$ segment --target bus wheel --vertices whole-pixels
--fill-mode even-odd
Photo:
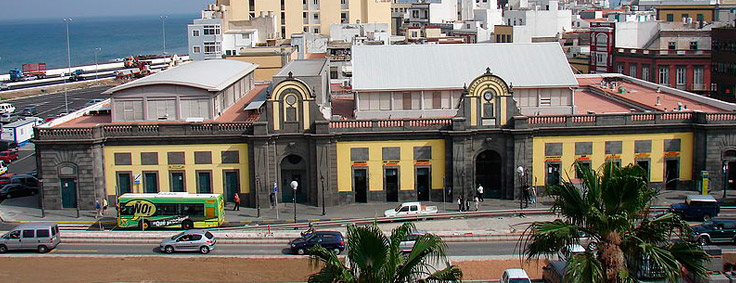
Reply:
[[[139,228],[142,230],[148,230],[150,226],[150,225],[149,221],[145,220],[139,222]]]
[[[193,228],[193,224],[192,221],[188,220],[187,220],[183,222],[182,223],[182,229],[189,230],[187,229],[191,229]]]

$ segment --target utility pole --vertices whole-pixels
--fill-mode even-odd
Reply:
[[[72,18],[64,18],[63,21],[65,22],[66,26],[66,34],[67,48],[68,70],[67,75],[71,75],[70,51],[69,27],[69,23],[72,22]],[[69,114],[68,93],[68,89],[67,84],[69,79],[65,77],[64,86],[65,110],[66,114]]]
[[[160,16],[160,18],[162,21],[162,25],[163,43],[163,55],[167,55],[166,48],[165,23],[165,22],[168,17],[168,16],[163,15],[165,16]]]
[[[98,78],[98,54],[101,50],[101,48],[100,47],[96,47],[94,50],[95,60],[95,80],[99,79]]]
[[[255,177],[256,181],[255,179],[256,185],[255,184],[256,199],[257,217],[258,218],[262,217],[261,216],[260,206],[259,189],[260,180],[258,174],[256,174]]]
[[[325,179],[323,175],[321,173],[320,177],[322,188],[322,216],[326,215],[325,208],[325,185],[324,183]]]

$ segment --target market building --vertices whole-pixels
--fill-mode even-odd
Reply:
[[[97,197],[106,196],[112,201],[124,190],[135,192],[176,191],[239,194],[246,204],[267,206],[272,188],[277,186],[279,201],[331,206],[358,202],[451,201],[461,195],[470,196],[479,184],[484,186],[486,197],[514,199],[525,186],[543,187],[575,176],[571,166],[577,161],[596,169],[607,162],[625,165],[633,162],[648,170],[652,184],[670,189],[694,190],[705,171],[709,173],[711,187],[719,188],[736,177],[736,152],[736,105],[619,74],[574,75],[558,43],[520,44],[430,45],[418,46],[357,46],[353,48],[353,96],[331,96],[330,69],[326,59],[292,60],[266,84],[259,84],[248,79],[253,74],[254,64],[224,60],[199,61],[109,90],[111,111],[89,107],[36,129],[35,141],[40,173],[44,180],[44,203],[47,208],[78,207],[89,210]],[[121,120],[117,101],[136,98],[149,103],[144,113],[152,113],[152,102],[165,97],[173,99],[174,110],[164,122],[142,114]],[[198,120],[188,120],[182,101],[201,97]],[[293,181],[300,183],[295,195],[287,184]]]

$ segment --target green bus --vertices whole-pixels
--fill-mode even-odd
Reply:
[[[184,192],[163,192],[159,193],[127,193],[118,197],[118,207],[117,226],[121,228],[136,227],[140,229],[157,228],[179,228],[186,229],[219,227],[224,221],[225,216],[224,207],[225,203],[222,194],[191,194]]]

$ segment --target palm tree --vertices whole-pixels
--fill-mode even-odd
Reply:
[[[411,252],[402,255],[398,244],[409,235],[416,227],[411,223],[406,223],[394,229],[389,238],[374,224],[365,226],[349,226],[347,239],[349,247],[345,265],[333,252],[317,245],[311,251],[313,264],[323,263],[324,267],[318,272],[309,277],[308,282],[318,282],[331,283],[336,282],[347,283],[360,282],[373,283],[434,282],[459,282],[463,276],[460,269],[453,265],[437,271],[432,264],[445,263],[447,245],[437,236],[429,233],[421,236],[417,239]]]
[[[679,275],[682,266],[698,278],[707,278],[707,255],[699,245],[684,241],[691,233],[690,227],[675,214],[667,213],[653,218],[649,218],[649,207],[658,192],[648,184],[646,172],[640,167],[632,164],[622,168],[608,162],[597,172],[576,162],[575,170],[582,183],[576,184],[566,180],[559,185],[547,187],[548,194],[554,198],[553,209],[561,218],[553,221],[535,222],[525,231],[521,241],[527,260],[556,254],[564,248],[577,244],[583,244],[585,252],[573,254],[569,258],[565,274],[566,278],[572,282],[605,282],[636,281],[637,272],[653,272],[674,282]],[[580,234],[587,234],[590,239],[581,241]],[[672,241],[673,236],[681,241]]]

